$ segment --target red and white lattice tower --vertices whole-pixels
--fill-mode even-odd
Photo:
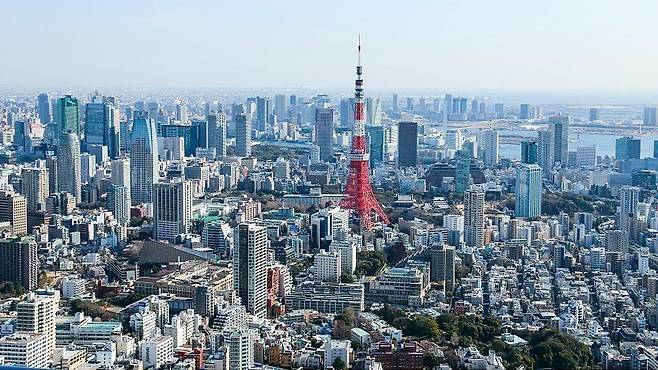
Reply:
[[[354,125],[353,130],[350,157],[350,164],[345,191],[347,196],[341,201],[340,206],[354,211],[360,220],[363,228],[371,229],[375,221],[375,217],[378,216],[380,221],[387,223],[389,222],[387,217],[381,206],[375,196],[372,189],[369,172],[369,152],[365,135],[364,95],[363,88],[361,57],[361,46],[359,37],[358,50],[358,63],[356,69],[357,77],[355,83]]]

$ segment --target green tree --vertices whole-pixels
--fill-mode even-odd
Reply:
[[[345,272],[341,274],[340,281],[343,283],[353,283],[356,281],[353,275]]]
[[[342,370],[346,369],[346,365],[344,361],[343,361],[341,357],[337,357],[333,362],[332,365],[334,369],[338,370]]]

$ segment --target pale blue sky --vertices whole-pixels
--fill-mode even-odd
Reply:
[[[545,1],[531,0],[337,1],[141,1],[53,1],[5,0],[0,3],[3,42],[0,60],[0,85],[39,86],[132,87],[172,86],[179,87],[300,87],[335,88],[352,86],[357,33],[361,33],[364,44],[364,59],[367,87],[382,89],[488,90],[493,91],[656,93],[658,89],[658,11],[658,1],[558,0]]]

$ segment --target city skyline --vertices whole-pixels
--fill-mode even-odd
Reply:
[[[401,89],[501,92],[540,92],[548,94],[640,95],[656,97],[658,78],[652,76],[652,66],[658,59],[658,52],[649,47],[653,28],[649,16],[657,4],[640,2],[646,11],[634,13],[634,22],[619,16],[627,7],[608,1],[574,3],[563,1],[541,4],[511,1],[504,7],[482,1],[417,2],[400,8],[385,2],[340,2],[325,9],[297,1],[219,3],[199,2],[195,7],[181,2],[151,3],[75,3],[61,9],[47,5],[36,7],[24,2],[6,2],[7,38],[13,40],[13,57],[0,60],[0,69],[7,71],[0,80],[0,85],[25,87],[52,86],[158,87],[227,87],[246,88],[277,87],[300,88],[315,86],[329,89],[349,86],[349,76],[345,73],[355,61],[351,46],[360,32],[364,45],[364,64],[370,90]],[[20,24],[20,19],[31,19],[30,28]],[[63,70],[71,70],[77,73],[55,73]],[[46,40],[68,40],[64,42],[43,42]]]

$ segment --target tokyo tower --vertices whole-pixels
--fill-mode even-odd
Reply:
[[[350,156],[350,164],[345,191],[347,196],[339,203],[341,207],[353,210],[361,221],[362,228],[371,229],[375,221],[377,215],[381,221],[387,224],[389,222],[387,217],[373,192],[370,180],[369,171],[369,152],[365,135],[364,97],[361,58],[361,45],[359,36],[358,49],[358,63],[356,69],[354,118],[354,122]]]

